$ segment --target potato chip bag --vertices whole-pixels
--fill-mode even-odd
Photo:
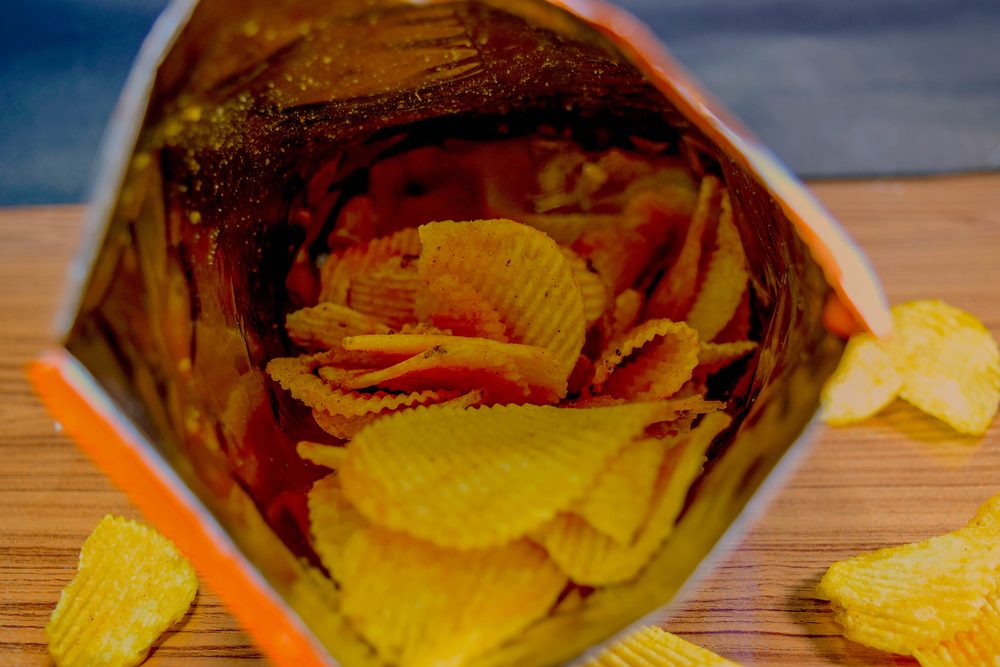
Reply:
[[[587,662],[584,667],[738,667],[738,664],[727,660],[701,647],[686,641],[660,628],[652,626],[645,626],[632,631],[622,639],[608,647],[595,658]]]
[[[610,459],[656,421],[661,407],[655,403],[637,403],[603,408],[568,409],[533,405],[481,407],[465,410],[450,410],[432,407],[404,411],[376,421],[350,441],[347,458],[340,470],[345,495],[372,522],[443,546],[469,549],[500,545],[527,534],[581,497]]]
[[[522,539],[488,549],[460,550],[445,548],[383,528],[372,527],[353,534],[340,558],[344,614],[385,660],[401,667],[420,667],[445,664],[457,665],[502,643],[548,611],[566,584],[565,576],[552,565],[543,550]]]
[[[50,655],[59,667],[74,665],[137,665],[142,662],[158,637],[182,618],[196,595],[198,583],[194,570],[173,544],[154,530],[129,520],[108,515],[101,520],[83,544],[76,576],[63,591],[46,629]]]

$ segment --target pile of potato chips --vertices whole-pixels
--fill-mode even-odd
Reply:
[[[311,546],[340,591],[338,611],[381,662],[407,666],[468,663],[512,642],[537,622],[572,605],[584,606],[596,588],[629,585],[668,538],[712,442],[730,423],[724,403],[707,395],[712,376],[740,361],[745,373],[757,345],[751,338],[747,263],[727,192],[714,175],[697,180],[677,162],[658,166],[614,150],[599,154],[559,153],[539,173],[535,210],[516,221],[505,218],[392,225],[393,232],[334,250],[322,265],[318,302],[287,315],[286,334],[303,353],[271,360],[266,371],[283,389],[310,409],[317,425],[332,437],[328,443],[299,443],[299,455],[332,471],[313,485],[308,498]]]
[[[974,519],[964,528],[917,543],[888,548],[834,563],[822,579],[817,590],[818,597],[831,601],[836,619],[849,639],[884,651],[913,656],[925,667],[978,667],[997,664],[1000,652],[1000,496],[994,496],[982,506]]]
[[[969,435],[982,435],[988,430],[1000,403],[1000,353],[993,337],[983,324],[970,314],[937,300],[922,300],[899,304],[892,309],[895,331],[893,338],[881,341],[870,334],[857,334],[849,341],[840,365],[824,388],[821,399],[824,419],[831,424],[848,424],[873,416],[898,397],[948,424],[958,432]]]

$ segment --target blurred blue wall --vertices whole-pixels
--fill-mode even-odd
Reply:
[[[1000,0],[620,0],[621,4],[648,22],[681,60],[800,174],[810,176],[862,175],[1000,168]],[[78,201],[84,197],[99,139],[135,53],[166,0],[0,0],[0,196],[0,205]]]

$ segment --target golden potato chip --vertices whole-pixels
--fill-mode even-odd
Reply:
[[[1000,356],[995,339],[979,320],[964,311],[936,300],[905,302],[892,308],[899,352],[899,369],[902,375],[901,397],[923,411],[946,422],[962,434],[979,435],[986,432],[1000,404]]]
[[[615,297],[609,315],[609,319],[603,331],[605,340],[616,338],[637,324],[643,307],[643,296],[641,292],[631,288],[623,291]]]
[[[698,279],[703,247],[703,238],[710,227],[718,217],[721,204],[721,183],[715,176],[705,176],[701,182],[694,211],[687,229],[685,238],[677,258],[653,291],[646,305],[645,314],[646,318],[666,318],[676,320],[682,320],[694,302],[699,284]]]
[[[585,322],[588,328],[602,316],[607,308],[610,300],[609,287],[597,272],[588,267],[587,263],[569,248],[561,247],[581,288],[583,303]]]
[[[152,529],[129,520],[108,515],[103,518],[83,544],[76,576],[63,591],[46,629],[50,655],[58,666],[77,665],[88,666],[97,664],[136,665],[143,661],[156,639],[184,616],[197,592],[197,578],[190,564],[170,541]]]
[[[937,644],[971,628],[987,598],[997,587],[997,569],[1000,565],[1000,539],[992,526],[973,522],[971,526],[917,543],[883,549],[832,564],[817,588],[818,597],[833,602],[836,621],[842,625],[846,638],[872,647],[908,656],[917,650],[932,650]]]
[[[339,469],[346,457],[346,448],[339,445],[332,445],[307,441],[300,441],[295,448],[300,457],[318,465],[331,468],[335,470]]]
[[[625,446],[606,466],[596,479],[593,488],[573,506],[572,512],[585,520],[590,526],[621,544],[629,544],[648,514],[662,461],[668,445],[662,441],[654,439],[642,439]]]
[[[475,288],[461,281],[454,275],[442,275],[435,277],[418,292],[416,306],[417,316],[435,326],[449,331],[456,335],[486,338],[501,342],[508,342],[506,328],[497,311]]]
[[[394,411],[388,410],[360,415],[347,416],[338,414],[333,414],[320,410],[313,409],[312,415],[315,422],[322,430],[336,438],[346,440],[353,438],[360,430],[378,418]]]
[[[367,243],[353,246],[328,257],[320,269],[321,288],[319,300],[342,304],[346,304],[351,280],[396,256],[418,256],[421,251],[420,240],[416,228],[406,228],[388,236],[375,239]]]
[[[460,336],[413,336],[424,341],[433,341],[435,345],[416,355],[389,367],[356,375],[343,383],[344,387],[351,389],[375,387],[405,391],[417,391],[431,387],[469,391],[479,388],[483,389],[491,402],[533,402],[543,404],[553,403],[566,394],[568,378],[564,376],[550,351],[541,347]],[[345,340],[344,345],[354,350],[367,345],[366,340],[379,337],[356,337]],[[405,348],[407,335],[389,336],[397,350]],[[418,349],[424,345],[417,340],[410,349]]]
[[[384,392],[355,392],[334,387],[313,372],[323,367],[316,365],[324,359],[321,354],[306,357],[274,358],[268,364],[267,373],[295,398],[311,408],[333,415],[355,417],[408,406],[437,402],[455,397],[456,393],[431,390],[402,394],[392,394]]]
[[[312,544],[323,565],[335,581],[343,581],[343,560],[344,550],[351,537],[368,526],[368,522],[345,498],[337,475],[334,473],[316,481],[310,490],[308,496],[308,509]]]
[[[622,215],[618,213],[606,214],[586,212],[588,213],[558,213],[528,214],[522,217],[524,223],[544,233],[560,244],[571,245],[583,235],[594,231],[619,227],[623,225]]]
[[[953,638],[943,641],[932,649],[917,649],[913,654],[922,667],[980,667],[1000,664],[1000,593],[993,591],[981,609],[974,625],[968,630],[957,633]]]
[[[655,249],[639,231],[624,225],[615,227],[599,228],[583,234],[571,246],[573,251],[585,261],[588,266],[593,268],[602,279],[610,288],[612,293],[616,294],[632,286]]]
[[[290,338],[299,346],[308,350],[325,350],[339,345],[345,336],[361,334],[384,334],[390,331],[387,325],[372,317],[343,305],[326,302],[321,302],[315,306],[303,308],[289,314],[286,318],[286,330]]]
[[[632,631],[622,639],[608,647],[595,658],[587,662],[584,667],[738,667],[738,664],[725,659],[710,651],[655,626],[645,626]]]
[[[364,273],[351,278],[346,301],[350,307],[373,318],[386,323],[397,329],[406,324],[416,322],[415,306],[418,288],[418,277],[415,261],[406,257],[394,257]]]
[[[556,564],[576,584],[600,586],[628,581],[637,575],[671,533],[690,487],[702,469],[705,453],[713,440],[731,421],[725,413],[713,413],[705,416],[699,425],[688,434],[677,438],[677,442],[667,451],[658,478],[651,509],[636,537],[631,543],[623,545],[597,531],[575,513],[562,512],[532,535],[543,546]]]
[[[715,245],[696,296],[684,319],[686,323],[697,331],[701,340],[710,342],[722,331],[735,315],[748,285],[749,271],[739,232],[733,220],[733,209],[727,192],[723,191],[721,199],[720,212],[715,239]]]
[[[612,396],[637,399],[654,398],[668,398],[678,391],[691,377],[698,362],[699,345],[697,333],[682,322],[673,322],[669,320],[647,320],[609,343],[595,365],[595,372],[592,384],[594,392],[602,392]]]
[[[472,222],[439,222],[419,227],[423,251],[419,264],[419,274],[426,284],[441,275],[452,275],[476,289],[499,314],[511,341],[549,349],[563,378],[568,379],[584,343],[585,323],[582,293],[568,260],[552,239],[528,226],[507,220],[485,220]]]
[[[881,341],[870,334],[865,333],[855,335],[848,341],[838,367],[825,383],[821,393],[821,417],[828,423],[835,425],[849,424],[873,416],[895,399],[902,385],[902,375],[898,369],[897,360],[891,343]]]
[[[702,342],[699,347],[698,360],[698,368],[707,369],[708,373],[713,373],[753,352],[758,346],[756,342],[748,340],[743,340],[723,343]]]
[[[409,410],[381,418],[357,435],[349,444],[347,460],[341,468],[341,479],[346,495],[371,522],[449,547],[479,548],[502,544],[528,533],[583,496],[605,464],[656,420],[662,409],[657,403],[638,403],[604,408],[565,409],[534,405],[481,407],[464,410],[450,410],[432,407]]]
[[[390,530],[372,527],[353,535],[341,557],[343,609],[348,618],[385,661],[403,667],[464,664],[466,660],[488,651],[515,635],[551,608],[567,582],[541,549],[523,540],[488,549],[458,550],[440,547]]]

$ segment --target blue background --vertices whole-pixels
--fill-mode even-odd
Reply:
[[[647,22],[696,76],[799,173],[808,177],[1000,169],[1000,0],[620,0],[621,4]],[[81,201],[92,178],[92,164],[103,129],[138,48],[166,0],[0,0],[0,205]]]

